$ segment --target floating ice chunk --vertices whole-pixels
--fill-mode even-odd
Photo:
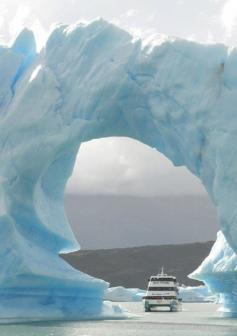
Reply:
[[[202,263],[197,270],[196,270],[189,276],[192,278],[198,279],[205,282],[212,292],[219,297],[219,301],[222,305],[221,311],[231,316],[236,316],[237,314],[237,271],[237,257],[233,250],[229,245],[226,240],[222,232],[218,232],[217,239],[209,255]]]
[[[180,287],[179,288],[179,294],[182,299],[183,302],[215,302],[217,299],[215,295],[206,287],[208,286],[201,286],[193,287],[189,286],[185,287],[186,286],[182,286]]]
[[[136,288],[125,288],[121,286],[117,286],[119,287],[111,287],[106,290],[104,299],[107,300],[117,302],[134,302],[141,301],[146,292],[147,291]]]

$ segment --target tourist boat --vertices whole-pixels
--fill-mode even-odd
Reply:
[[[144,302],[144,307],[146,312],[151,312],[152,308],[156,308],[167,307],[172,312],[181,310],[182,301],[179,297],[179,291],[177,281],[175,276],[168,275],[164,273],[164,270],[162,266],[162,271],[160,274],[150,277],[148,281],[148,286],[145,298],[143,296]]]

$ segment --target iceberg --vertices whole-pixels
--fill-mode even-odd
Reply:
[[[212,293],[217,295],[218,301],[222,306],[219,310],[222,311],[225,316],[229,317],[236,316],[236,312],[237,300],[236,296],[237,272],[237,256],[236,254],[227,242],[225,237],[221,231],[217,234],[217,239],[209,255],[203,262],[199,267],[199,268],[189,275],[190,278],[198,279],[198,280],[206,282],[208,287]]]
[[[120,286],[116,287],[112,287],[108,288],[105,292],[104,300],[115,302],[137,302],[142,301],[146,293],[146,290],[135,288],[127,288]],[[199,302],[197,303],[206,302],[220,302],[219,298],[214,295],[207,286],[202,285],[197,287],[187,286],[179,286],[179,296],[183,302]]]
[[[161,152],[177,166],[185,166],[201,180],[217,208],[222,233],[208,259],[194,276],[203,280],[209,288],[224,296],[223,305],[233,315],[237,312],[236,275],[235,267],[237,246],[236,202],[237,190],[236,168],[237,158],[236,136],[237,132],[236,110],[237,102],[237,50],[221,45],[203,45],[179,39],[168,38],[159,43],[147,44],[112,24],[98,19],[90,24],[58,25],[50,36],[45,47],[40,54],[36,54],[34,35],[25,29],[10,48],[0,47],[0,226],[1,230],[0,245],[1,266],[0,283],[0,321],[36,319],[76,319],[99,318],[114,312],[103,304],[104,292],[109,287],[107,283],[75,270],[60,258],[59,254],[80,249],[72,232],[64,210],[64,192],[66,183],[72,172],[76,157],[81,143],[93,139],[112,136],[133,138]],[[227,290],[226,282],[232,285]]]
[[[120,286],[116,287],[112,287],[108,288],[105,292],[104,300],[106,300],[116,302],[137,302],[142,301],[143,297],[146,293],[146,291],[141,289],[135,288],[127,288]]]
[[[200,302],[198,303],[205,302],[215,302],[217,301],[217,297],[209,290],[207,286],[199,286],[195,287],[187,286],[180,286],[179,289],[179,294],[182,299],[183,302]]]

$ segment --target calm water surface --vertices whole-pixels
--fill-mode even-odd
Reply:
[[[129,320],[86,322],[59,322],[12,325],[5,325],[0,326],[0,336],[122,336],[120,335],[129,336],[187,336],[237,336],[237,319],[224,319],[215,311],[219,306],[212,304],[183,304],[183,311],[176,313],[163,312],[145,313],[143,311],[142,303],[125,303],[121,305],[138,316]]]

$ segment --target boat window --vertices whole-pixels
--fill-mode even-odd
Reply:
[[[171,299],[177,300],[177,297],[173,296],[147,296],[143,298],[146,298],[144,299],[150,300],[159,299],[157,300],[161,299],[168,300],[173,300]]]
[[[152,291],[177,291],[177,288],[175,287],[149,287],[149,289],[147,290]]]
[[[150,281],[159,281],[172,282],[176,282],[176,279],[175,278],[171,278],[165,277],[167,278],[151,278]]]

